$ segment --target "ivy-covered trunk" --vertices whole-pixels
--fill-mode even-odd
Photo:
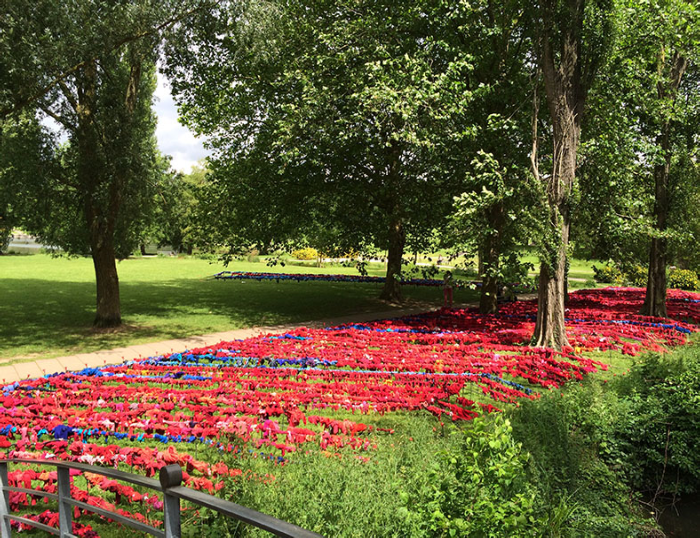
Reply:
[[[565,326],[566,270],[567,251],[570,227],[570,213],[568,207],[568,201],[573,186],[575,171],[576,149],[578,145],[579,129],[575,128],[563,136],[562,143],[558,144],[555,133],[555,156],[559,155],[562,162],[555,161],[555,169],[559,167],[559,173],[553,175],[547,186],[553,245],[549,247],[546,258],[541,261],[538,288],[538,305],[537,318],[533,341],[534,346],[559,349],[568,344]]]
[[[583,21],[586,3],[579,0],[565,0],[564,4],[570,17],[559,36],[554,26],[563,22],[550,6],[544,10],[542,34],[542,47],[540,60],[551,121],[553,140],[552,169],[550,175],[541,178],[545,186],[549,216],[550,235],[540,267],[537,318],[533,341],[534,346],[560,349],[568,344],[565,327],[566,265],[570,226],[570,199],[573,193],[582,119],[587,92],[594,71],[593,64],[586,65],[583,56]],[[536,122],[533,128],[533,156],[536,148]]]
[[[556,254],[553,267],[542,261],[540,268],[538,287],[538,306],[535,332],[533,336],[533,344],[538,347],[549,347],[555,349],[559,349],[568,344],[565,326],[565,281],[566,277],[565,264],[565,255],[566,245],[564,241],[564,236],[568,241],[568,224],[561,229],[562,243],[560,250]]]

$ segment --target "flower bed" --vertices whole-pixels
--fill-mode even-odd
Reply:
[[[212,276],[218,280],[235,280],[278,281],[293,281],[300,282],[311,281],[334,282],[369,283],[382,284],[387,280],[383,277],[356,275],[332,274],[309,274],[254,272],[238,272],[222,271]],[[414,278],[410,279],[401,280],[402,285],[431,286],[443,286],[443,280]]]
[[[382,284],[386,281],[386,277],[334,274],[302,274],[255,272],[239,272],[223,271],[212,276],[218,280],[237,280],[274,281],[278,282],[285,281],[306,282],[310,281],[327,282],[367,283]],[[440,279],[412,278],[398,279],[402,285],[430,287],[444,287],[444,280]],[[511,292],[520,294],[536,292],[536,288],[526,283],[512,283],[507,285]],[[476,289],[482,286],[482,281],[453,280],[453,286],[457,288],[465,288]]]
[[[535,302],[520,302],[504,305],[499,315],[482,316],[471,310],[443,310],[415,316],[321,329],[301,328],[283,335],[269,335],[115,365],[50,375],[3,387],[0,443],[7,457],[48,458],[126,467],[152,477],[162,465],[175,462],[183,465],[185,486],[216,493],[225,478],[269,481],[270,477],[250,476],[219,461],[221,451],[240,457],[265,457],[283,465],[292,458],[303,463],[303,452],[312,447],[330,453],[349,452],[365,461],[388,432],[371,423],[374,415],[398,411],[431,413],[443,419],[466,420],[527,398],[537,398],[541,390],[557,388],[567,382],[608,367],[604,363],[583,356],[584,352],[614,350],[633,355],[643,350],[683,344],[700,320],[700,294],[670,291],[668,309],[672,320],[636,316],[643,298],[643,290],[607,289],[573,293],[566,313],[570,347],[560,352],[526,346],[534,328]],[[92,504],[108,504],[142,518],[142,512],[163,507],[157,496],[147,497],[113,481],[87,476],[90,485],[110,494],[110,502],[76,486],[74,495]],[[32,485],[51,492],[56,486],[55,473],[40,473],[30,469],[11,472],[12,485]],[[9,499],[14,510],[35,502],[24,493],[12,493]],[[90,536],[90,525],[76,525],[76,533]],[[53,522],[50,511],[31,516]]]

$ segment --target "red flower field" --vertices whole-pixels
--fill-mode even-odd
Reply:
[[[537,398],[540,392],[607,368],[603,359],[586,358],[587,352],[615,350],[630,355],[682,345],[700,321],[700,294],[669,291],[669,320],[637,316],[644,290],[610,288],[572,293],[567,312],[570,347],[561,352],[527,346],[534,327],[535,302],[517,302],[503,305],[498,315],[483,316],[471,310],[444,310],[408,317],[322,329],[301,328],[282,335],[269,335],[95,369],[56,374],[3,387],[0,444],[5,450],[1,457],[50,458],[112,466],[123,465],[151,477],[166,463],[182,464],[186,486],[214,493],[221,486],[223,477],[266,480],[196,455],[198,445],[245,456],[267,457],[281,463],[312,446],[333,453],[344,450],[369,458],[377,440],[373,416],[394,412],[428,412],[452,421],[467,420],[528,398]],[[158,497],[144,495],[114,481],[90,475],[85,477],[93,488],[73,491],[78,499],[142,518],[145,510],[163,508]],[[56,487],[56,473],[28,469],[11,472],[10,482],[21,487],[38,487],[51,493]],[[10,499],[13,510],[39,502],[22,493],[12,493]],[[51,523],[57,514],[34,511],[33,519]],[[76,533],[90,536],[89,525],[76,525]],[[96,489],[111,493],[112,503],[95,493]]]

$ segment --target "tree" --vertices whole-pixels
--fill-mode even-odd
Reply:
[[[696,60],[699,25],[697,8],[689,2],[630,2],[620,12],[620,34],[610,62],[602,74],[604,82],[593,93],[593,111],[585,153],[583,194],[596,211],[588,217],[589,229],[595,230],[592,243],[599,256],[612,258],[623,266],[633,263],[648,264],[647,291],[642,313],[655,316],[666,316],[666,267],[676,256],[685,251],[677,260],[681,263],[688,259],[693,243],[692,229],[697,221],[692,202],[698,191],[696,158],[698,150],[697,129],[699,89]]]
[[[168,3],[155,5],[137,0],[108,5],[94,0],[65,3],[38,1],[28,10],[24,1],[9,0],[2,5],[0,46],[6,71],[0,93],[2,116],[7,117],[25,109],[52,118],[68,137],[68,144],[56,149],[57,173],[42,177],[41,190],[44,202],[48,200],[49,219],[40,219],[36,211],[24,214],[25,222],[45,240],[72,253],[90,253],[94,263],[96,279],[96,327],[111,327],[121,324],[118,277],[114,258],[128,254],[129,239],[134,237],[135,215],[148,197],[149,183],[160,172],[155,159],[154,120],[151,104],[155,81],[155,60],[161,30],[183,14],[180,10],[174,19]]]
[[[446,117],[470,96],[465,84],[470,66],[467,55],[453,44],[459,21],[452,17],[453,7],[429,2],[400,6],[393,2],[309,1],[253,3],[241,12],[240,4],[220,4],[207,20],[189,26],[186,37],[169,54],[169,74],[185,120],[198,132],[209,135],[217,154],[213,161],[213,182],[224,192],[237,191],[236,212],[243,215],[254,204],[259,213],[251,222],[275,222],[269,230],[277,241],[289,238],[293,222],[299,230],[310,221],[338,231],[338,242],[357,248],[369,243],[388,250],[387,280],[381,297],[397,301],[401,296],[398,277],[407,240],[420,237],[419,229],[440,227],[450,207],[455,176],[435,173],[440,157],[446,149],[440,128]],[[261,191],[272,194],[265,207],[253,203]],[[241,240],[239,227],[229,235],[228,242]]]
[[[532,66],[528,63],[531,47],[531,36],[523,31],[524,4],[516,0],[497,2],[493,0],[479,0],[462,9],[461,16],[463,23],[458,46],[473,59],[469,78],[465,82],[472,96],[461,110],[452,113],[453,133],[471,132],[470,136],[452,136],[454,147],[451,158],[460,162],[450,162],[444,173],[465,174],[463,188],[469,189],[460,195],[456,205],[457,236],[470,242],[479,255],[479,271],[482,281],[479,310],[484,314],[497,312],[497,292],[503,277],[501,262],[535,234],[538,224],[533,217],[537,203],[536,189],[531,180],[529,152],[531,119],[528,106],[533,90]]]
[[[163,180],[158,184],[155,194],[155,211],[149,233],[149,239],[154,240],[160,245],[171,245],[176,251],[192,254],[194,246],[203,244],[201,230],[196,217],[201,208],[198,203],[199,193],[206,185],[208,171],[205,164],[200,163],[192,167],[190,173],[186,174],[171,172],[163,176]]]
[[[21,225],[23,215],[34,209],[41,200],[41,196],[31,188],[39,178],[55,175],[54,146],[37,120],[32,114],[24,113],[15,118],[9,118],[0,122],[0,252],[2,252],[9,242],[13,229]]]
[[[677,165],[680,154],[687,151],[683,137],[679,137],[684,118],[682,112],[686,111],[683,100],[679,101],[684,92],[682,86],[689,62],[698,59],[697,51],[700,41],[700,12],[695,3],[681,0],[647,2],[640,6],[634,4],[636,27],[645,33],[644,47],[637,46],[634,62],[641,70],[640,85],[637,93],[644,111],[641,120],[644,132],[653,138],[652,147],[653,153],[647,154],[648,161],[653,163],[654,202],[653,213],[654,227],[649,254],[649,272],[645,299],[641,314],[666,318],[666,271],[669,253],[668,234],[673,202],[672,166]],[[689,91],[699,91],[697,85]],[[628,44],[633,36],[627,34]]]
[[[577,167],[577,156],[587,95],[595,79],[596,72],[605,58],[613,38],[612,27],[613,3],[608,0],[543,0],[533,8],[533,26],[536,30],[536,57],[544,82],[548,119],[552,134],[551,169],[544,173],[537,159],[537,136],[535,131],[532,159],[534,175],[544,184],[548,209],[549,240],[544,244],[544,255],[540,266],[537,319],[533,341],[535,345],[559,349],[568,343],[565,328],[564,306],[566,283],[566,260]]]

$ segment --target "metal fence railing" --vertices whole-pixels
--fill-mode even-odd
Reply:
[[[11,538],[11,521],[19,522],[63,538],[75,538],[72,532],[72,514],[74,506],[159,538],[179,538],[181,533],[180,500],[214,510],[226,516],[262,529],[282,538],[323,538],[319,534],[234,503],[182,486],[182,469],[176,464],[166,466],[160,469],[159,480],[125,472],[116,469],[77,463],[47,460],[8,459],[0,461],[0,538]],[[71,469],[100,475],[159,492],[163,497],[163,530],[114,512],[74,499],[71,495]],[[53,500],[58,503],[59,524],[58,528],[14,514],[10,511],[9,492],[17,492]],[[10,486],[8,476],[10,464],[27,464],[57,467],[57,493],[50,493],[39,490]]]

